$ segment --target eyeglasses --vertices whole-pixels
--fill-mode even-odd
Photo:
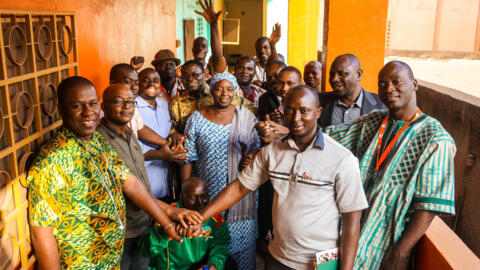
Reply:
[[[203,77],[201,76],[205,73],[201,72],[203,73],[192,73],[191,75],[189,74],[182,74],[181,76],[182,80],[187,80],[191,78],[198,80],[199,80]]]
[[[116,107],[129,107],[136,106],[137,104],[137,102],[133,100],[104,100],[105,102],[109,102],[113,104]]]

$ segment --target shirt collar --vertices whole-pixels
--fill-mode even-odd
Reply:
[[[120,137],[124,139],[125,139],[123,135],[114,129],[109,126],[108,125],[105,120],[105,118],[102,118],[101,121],[100,125],[103,126],[107,134],[112,138]],[[127,126],[126,133],[127,138],[130,138],[131,134],[132,134],[132,130]]]
[[[137,103],[137,107],[140,108],[142,108],[149,107],[153,109],[153,107],[148,103],[140,96],[137,96],[136,99]],[[156,98],[155,101],[158,108],[159,103],[158,105],[158,101]]]
[[[350,107],[355,106],[359,108],[362,108],[363,100],[364,97],[363,92],[364,91],[360,90],[360,93],[357,99]],[[340,99],[337,99],[337,105],[340,106],[347,108],[347,106],[343,103],[342,103]]]
[[[322,149],[324,149],[324,138],[322,130],[319,128],[318,127],[317,132],[315,139],[307,146],[306,150],[311,148],[316,147]],[[293,139],[291,136],[288,136],[287,142],[290,147],[295,149],[298,150],[298,148]]]

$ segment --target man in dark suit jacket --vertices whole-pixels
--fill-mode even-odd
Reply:
[[[371,93],[363,89],[361,85],[361,80],[363,73],[358,59],[355,55],[349,54],[344,54],[337,57],[332,64],[330,71],[330,75],[329,82],[333,89],[333,92],[319,93],[322,108],[322,112],[321,116],[318,120],[318,124],[323,128],[330,125],[336,125],[354,120],[363,115],[367,114],[373,110],[378,109],[386,109],[385,105],[381,102],[377,94]]]

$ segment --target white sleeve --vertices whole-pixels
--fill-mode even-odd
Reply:
[[[340,164],[338,173],[336,179],[335,184],[335,188],[337,196],[337,204],[339,209],[341,213],[350,212],[364,209],[368,208],[368,204],[362,184],[360,174],[359,163],[357,158],[353,154],[349,154]]]

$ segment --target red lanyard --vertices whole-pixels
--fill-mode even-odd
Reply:
[[[384,119],[381,125],[379,133],[379,137],[377,147],[377,157],[375,170],[378,171],[380,167],[385,160],[395,143],[401,135],[411,123],[417,119],[422,113],[418,108],[417,110],[414,117],[402,127],[385,149],[383,153],[381,153],[381,147],[383,138],[389,117],[389,115]]]
[[[161,84],[160,89],[163,93],[165,96],[169,101],[170,102],[173,100],[170,96],[166,91],[162,85]]]

